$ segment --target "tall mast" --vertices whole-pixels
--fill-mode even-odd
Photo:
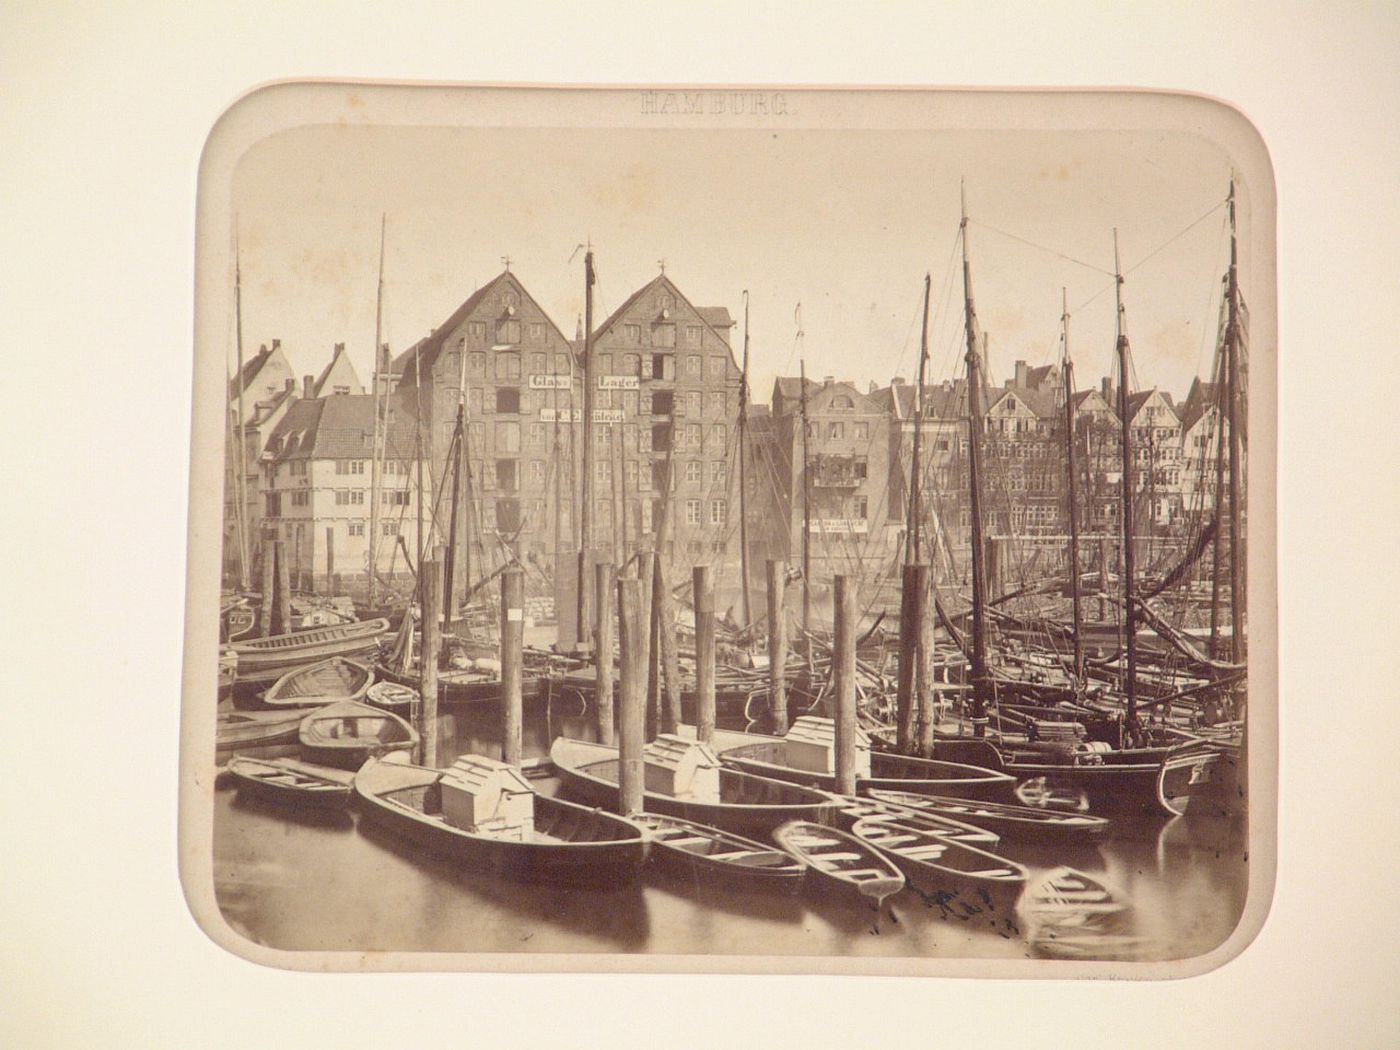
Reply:
[[[244,391],[245,387],[241,305],[241,264],[237,230],[235,225],[234,251],[235,257],[235,311],[238,405],[237,409],[236,446],[237,467],[235,473],[234,496],[236,504],[235,530],[239,551],[239,589],[246,591],[249,585],[248,561],[249,555],[247,512],[246,481],[247,460],[246,453],[246,426],[244,414]],[[271,602],[271,596],[264,596],[264,601]]]
[[[914,422],[906,531],[906,565],[919,560],[921,539],[920,490],[921,468],[921,435],[923,419],[923,395],[928,348],[928,335],[931,281],[930,275],[926,272],[924,286],[923,310],[920,349],[913,403]]]
[[[1117,354],[1120,383],[1118,399],[1120,419],[1122,480],[1120,486],[1121,491],[1124,580],[1127,720],[1130,730],[1135,731],[1136,715],[1136,666],[1137,662],[1135,590],[1134,585],[1135,568],[1133,512],[1133,456],[1129,410],[1129,345],[1124,329],[1123,282],[1119,260],[1117,232],[1114,228]]]
[[[382,330],[382,308],[385,226],[386,216],[381,214],[381,236],[376,293],[375,336],[373,345],[374,365],[372,370],[374,427],[372,445],[370,512],[368,544],[368,604],[372,608],[376,605],[380,495],[380,472],[379,449],[382,438],[382,429],[380,391],[380,366]]]
[[[452,474],[451,497],[449,507],[449,537],[445,559],[443,590],[441,599],[445,624],[450,625],[455,611],[454,578],[458,564],[462,566],[461,577],[463,581],[469,581],[469,537],[467,533],[471,516],[465,512],[463,502],[467,462],[466,431],[467,396],[466,391],[466,351],[464,347],[459,354],[459,396],[452,443],[449,452]]]
[[[593,288],[595,281],[593,254],[590,246],[585,253],[585,327],[582,359],[583,405],[582,435],[583,439],[582,476],[582,506],[580,510],[579,547],[577,562],[577,638],[581,643],[587,636],[588,553],[592,546],[593,442],[591,359],[593,332]]]
[[[811,671],[810,575],[811,571],[810,560],[811,504],[810,488],[809,431],[805,361],[800,359],[800,411],[802,430],[802,478],[803,500],[802,563],[803,579],[803,616],[804,646]]]
[[[970,280],[970,268],[967,238],[967,219],[964,190],[962,200],[960,229],[965,297],[966,360],[968,371],[970,507],[972,532],[972,595],[973,641],[971,665],[974,731],[975,736],[984,736],[990,689],[987,673],[986,594],[981,488],[981,442],[983,423],[981,364],[977,341],[977,326]]]
[[[1238,424],[1240,391],[1239,351],[1240,331],[1235,194],[1234,178],[1232,174],[1228,203],[1229,220],[1231,233],[1230,262],[1227,290],[1228,296],[1228,313],[1226,347],[1228,426],[1229,430],[1230,515],[1231,653],[1233,663],[1242,663],[1244,659],[1244,567],[1240,552],[1242,496],[1241,472],[1242,440]]]
[[[1074,673],[1077,685],[1084,681],[1084,652],[1081,634],[1082,630],[1079,555],[1079,527],[1075,438],[1074,385],[1068,338],[1069,317],[1065,291],[1062,287],[1062,333],[1064,352],[1064,367],[1066,460],[1068,515],[1070,537],[1069,563],[1072,605]]]
[[[747,289],[743,290],[744,309],[744,333],[742,367],[739,394],[738,424],[739,436],[738,456],[739,460],[740,546],[743,622],[746,628],[751,622],[751,611],[749,557],[747,531],[747,499],[746,464],[749,355],[749,294]]]

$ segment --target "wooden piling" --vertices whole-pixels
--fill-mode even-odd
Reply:
[[[642,556],[639,567],[640,587],[642,598],[641,612],[646,630],[643,650],[646,684],[646,704],[645,733],[648,740],[654,739],[660,730],[661,714],[661,681],[660,626],[655,597],[655,582],[656,578],[655,561],[660,555],[651,550]]]
[[[438,684],[438,657],[441,646],[441,586],[440,563],[435,550],[435,556],[420,565],[422,650],[420,654],[420,667],[421,723],[419,727],[422,752],[420,763],[435,769],[438,764],[437,731]]]
[[[619,812],[625,815],[642,811],[644,803],[644,767],[646,687],[647,670],[644,643],[648,627],[642,611],[640,580],[629,573],[616,579],[620,660],[619,765]]]
[[[327,526],[325,531],[326,537],[326,596],[334,596],[336,592],[335,563],[334,536],[334,526]]]
[[[919,656],[919,644],[923,631],[922,621],[926,603],[919,600],[921,590],[926,592],[928,565],[921,562],[910,562],[903,567],[902,576],[899,659],[897,686],[897,749],[904,754],[911,753],[914,743],[914,728],[916,708],[915,689]]]
[[[292,632],[291,605],[290,565],[285,540],[278,539],[273,542],[273,558],[275,566],[275,597],[273,627],[273,634],[284,634]]]
[[[502,758],[505,763],[519,768],[522,759],[523,689],[524,576],[520,568],[511,568],[501,574],[501,590],[500,656],[502,695]]]
[[[614,711],[614,665],[613,660],[614,638],[613,602],[612,595],[615,579],[615,570],[612,563],[604,561],[595,564],[595,598],[596,632],[594,648],[596,677],[595,700],[598,741],[611,746],[615,738]]]
[[[659,552],[654,559],[653,614],[656,625],[656,637],[660,647],[659,667],[662,687],[660,723],[661,732],[675,734],[682,720],[681,703],[681,688],[674,613],[668,574],[665,570],[662,557]]]
[[[919,756],[926,758],[934,758],[934,729],[935,725],[934,690],[934,666],[936,618],[931,607],[932,568],[924,565],[924,572],[918,593],[920,630],[918,658],[916,668],[917,746]]]
[[[787,728],[787,694],[785,677],[787,650],[787,635],[784,605],[784,594],[786,579],[786,562],[770,559],[767,563],[767,610],[769,634],[769,670],[771,731],[777,735],[785,735]]]
[[[273,635],[272,626],[273,612],[275,600],[275,565],[272,553],[271,533],[264,529],[260,546],[260,554],[262,575],[258,630],[259,636],[266,637]]]
[[[855,795],[855,769],[857,720],[856,713],[856,671],[855,612],[852,589],[846,576],[837,574],[834,578],[833,604],[834,626],[833,674],[835,686],[834,706],[835,726],[835,757],[836,791],[848,795]]]
[[[700,743],[708,745],[713,742],[716,714],[715,672],[716,666],[716,634],[715,601],[710,567],[702,565],[693,567],[693,592],[696,645],[696,672],[695,695],[697,738]]]

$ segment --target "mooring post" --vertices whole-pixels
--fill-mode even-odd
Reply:
[[[421,724],[419,728],[422,751],[422,764],[434,768],[438,767],[437,738],[438,677],[438,658],[441,645],[441,625],[442,583],[437,548],[433,558],[422,563],[420,567],[420,582],[422,591],[421,616],[422,649],[420,659]]]
[[[701,565],[693,567],[693,593],[696,642],[696,672],[695,695],[697,738],[700,743],[708,745],[713,743],[716,715],[715,672],[716,668],[716,633],[715,602],[710,566]]]
[[[852,590],[846,575],[835,575],[833,583],[834,631],[833,672],[835,688],[834,708],[835,722],[835,756],[836,792],[847,795],[855,795],[855,766],[857,721],[856,714],[856,675],[855,615]]]
[[[325,531],[326,537],[326,594],[333,597],[336,592],[335,579],[334,526],[327,526]]]
[[[613,745],[615,736],[614,713],[614,631],[612,590],[614,586],[615,570],[611,562],[601,561],[595,564],[595,597],[596,633],[594,649],[596,678],[595,697],[598,741],[603,744]]]
[[[921,603],[919,599],[920,584],[927,581],[927,563],[913,562],[903,566],[902,579],[899,662],[897,684],[897,750],[903,754],[911,753],[914,741],[914,727],[916,703],[915,692],[920,641],[923,631],[922,614],[927,602]]]
[[[273,633],[278,635],[292,632],[290,567],[285,540],[278,539],[273,543],[276,572],[275,589],[276,594],[274,612]]]
[[[767,563],[767,606],[769,641],[770,718],[772,732],[777,735],[785,735],[787,728],[787,694],[785,678],[787,651],[787,635],[784,605],[784,595],[786,579],[786,562],[770,559]]]
[[[665,570],[662,556],[658,553],[655,559],[655,576],[653,586],[653,602],[658,641],[660,645],[660,666],[662,689],[660,726],[661,732],[675,734],[682,720],[681,705],[681,688],[674,612],[668,575]]]
[[[918,598],[919,607],[918,614],[920,627],[916,682],[917,714],[917,744],[919,756],[932,759],[934,750],[934,663],[936,618],[931,608],[931,592],[932,572],[930,564],[920,564],[922,571],[919,583]]]
[[[648,627],[641,610],[641,582],[631,573],[618,577],[616,585],[620,660],[619,765],[619,812],[625,815],[642,811],[644,803],[644,767],[646,687],[647,669],[643,644]]]
[[[524,610],[524,577],[521,568],[510,568],[501,575],[501,605],[500,648],[502,695],[502,758],[505,763],[519,768],[522,759],[523,653]]]
[[[259,611],[258,631],[260,636],[267,637],[273,634],[272,625],[275,596],[275,564],[273,556],[272,533],[264,528],[260,548],[261,567],[262,571],[261,600]]]
[[[643,557],[639,572],[641,577],[642,609],[646,631],[643,653],[645,659],[646,693],[646,709],[645,732],[648,740],[654,739],[660,730],[661,718],[661,665],[660,622],[656,582],[659,574],[656,565],[660,552],[652,551]]]

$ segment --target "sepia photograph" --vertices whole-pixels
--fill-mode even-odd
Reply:
[[[192,533],[182,754],[181,873],[197,918],[214,939],[249,958],[288,968],[630,968],[974,973],[984,963],[1024,976],[1165,976],[1209,970],[1253,937],[1271,896],[1277,719],[1274,608],[1274,192],[1262,144],[1226,106],[1184,95],[715,89],[423,88],[326,84],[276,86],[236,104],[211,135],[199,184],[194,517],[217,527]]]

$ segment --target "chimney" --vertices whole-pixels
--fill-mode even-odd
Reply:
[[[1028,384],[1028,365],[1026,361],[1022,360],[1017,360],[1014,366],[1015,374],[1014,385],[1015,389],[1022,390],[1026,389]]]
[[[287,392],[293,392],[295,387],[295,380],[289,377],[284,380],[284,387]]]
[[[897,376],[891,379],[891,386],[896,387],[903,386],[906,382],[905,377]]]
[[[345,342],[334,343],[333,357],[341,355],[345,349]]]
[[[280,349],[280,339],[274,338],[271,344],[271,349],[273,353]]]
[[[829,388],[834,384],[835,380],[834,376],[825,376],[823,379],[823,388]]]
[[[315,395],[314,391],[315,377],[311,375],[305,375],[303,378],[303,396],[308,399],[312,399]]]
[[[1113,402],[1113,385],[1110,377],[1105,376],[1101,380],[1101,393],[1104,398],[1111,406]]]

